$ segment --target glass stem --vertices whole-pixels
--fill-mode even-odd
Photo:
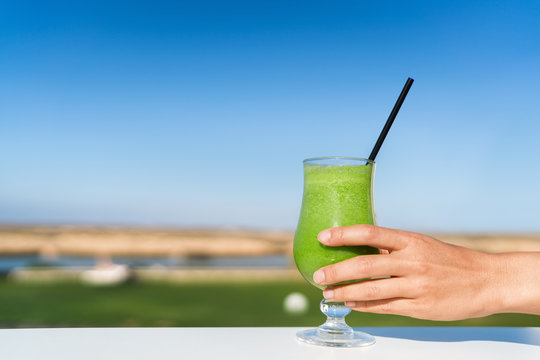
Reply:
[[[350,339],[354,337],[354,330],[345,323],[345,316],[351,312],[351,309],[345,306],[343,302],[331,302],[323,299],[320,304],[320,310],[328,317],[325,323],[318,327],[317,334],[322,337],[328,339]]]

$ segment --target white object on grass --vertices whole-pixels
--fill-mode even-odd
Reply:
[[[301,293],[295,292],[287,295],[284,301],[284,308],[287,313],[294,314],[302,314],[308,311],[309,305],[308,301],[306,296]]]
[[[127,265],[112,264],[112,263],[105,266],[99,266],[93,269],[88,270],[81,272],[81,281],[86,284],[90,285],[101,286],[111,286],[123,283],[127,281],[131,275],[131,271]]]

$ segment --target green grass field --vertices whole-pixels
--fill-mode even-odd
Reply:
[[[322,297],[320,291],[303,282],[292,281],[252,283],[248,282],[181,284],[150,282],[136,282],[109,288],[90,287],[74,283],[17,283],[0,279],[0,327],[90,327],[113,326],[281,326],[312,326],[321,324],[324,319],[317,306]],[[513,314],[506,314],[455,322],[431,322],[396,316],[379,315],[353,312],[347,319],[351,326],[540,326],[540,316]],[[310,309],[305,315],[288,315],[283,308],[283,300],[290,292],[301,292],[309,298]]]

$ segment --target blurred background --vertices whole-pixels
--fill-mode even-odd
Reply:
[[[322,294],[299,277],[291,257],[292,241],[301,203],[303,158],[333,155],[367,157],[408,75],[416,80],[377,159],[375,201],[379,225],[427,233],[449,242],[491,252],[540,249],[540,182],[538,101],[540,92],[540,4],[536,1],[406,1],[91,1],[21,1],[2,1],[0,21],[0,327],[131,326],[311,326],[323,321],[317,305]],[[354,326],[472,325],[477,326],[540,326],[539,316],[506,314],[452,323],[421,321],[402,317],[353,313],[348,321]]]

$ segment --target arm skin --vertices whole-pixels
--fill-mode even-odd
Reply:
[[[540,252],[524,252],[489,254],[445,243],[426,235],[368,225],[356,225],[328,229],[319,233],[318,240],[326,246],[344,246],[367,245],[383,249],[382,255],[363,255],[319,269],[314,275],[314,280],[321,285],[329,285],[323,294],[328,300],[345,301],[346,305],[357,311],[403,315],[428,320],[456,320],[485,316],[497,313],[519,313],[540,314]],[[339,282],[367,278],[378,278],[346,285],[331,286]]]

